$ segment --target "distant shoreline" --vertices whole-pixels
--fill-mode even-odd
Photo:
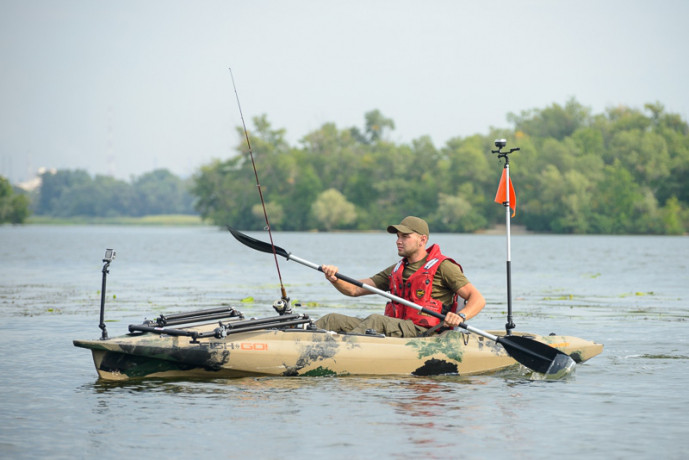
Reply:
[[[24,225],[134,225],[167,226],[216,226],[211,223],[204,222],[200,216],[196,215],[176,215],[156,215],[137,217],[114,217],[110,218],[100,217],[82,217],[60,218],[41,216],[30,216]],[[497,224],[491,228],[477,231],[473,234],[496,235],[504,235],[506,231],[506,224]],[[528,231],[524,225],[511,225],[511,234],[519,235],[524,234],[533,234],[534,232]],[[362,233],[377,232],[380,230],[333,230],[332,233]],[[312,232],[318,230],[303,230],[306,232]]]
[[[506,232],[506,224],[497,224],[492,227],[493,228],[482,230],[475,232],[476,234],[493,235],[504,235]],[[536,234],[534,232],[527,230],[525,226],[521,225],[510,224],[510,233],[515,235]]]
[[[111,218],[97,217],[83,217],[57,218],[42,216],[30,216],[25,223],[20,225],[120,225],[125,226],[129,225],[154,226],[193,226],[220,227],[215,224],[203,221],[199,215],[152,215],[139,217],[115,217]],[[506,224],[497,224],[490,228],[477,231],[472,233],[478,235],[506,235]],[[555,233],[528,231],[525,226],[510,224],[510,235],[527,235],[548,234],[555,235]],[[383,230],[334,230],[330,233],[368,233],[383,232]],[[303,232],[322,232],[317,230],[303,230]],[[620,234],[615,236],[633,235],[631,234]],[[685,234],[675,236],[689,236]],[[445,232],[435,232],[440,234]]]
[[[211,226],[211,224],[205,223],[199,215],[170,214],[172,215],[155,215],[136,217],[80,217],[60,218],[41,216],[30,216],[27,220],[26,225],[140,225],[163,226]]]

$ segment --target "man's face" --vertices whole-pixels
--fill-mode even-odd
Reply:
[[[405,234],[398,231],[397,236],[396,244],[399,256],[408,258],[420,250],[425,248],[425,236],[415,233],[411,233]]]

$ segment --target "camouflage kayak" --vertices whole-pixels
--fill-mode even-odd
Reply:
[[[238,310],[230,308],[221,311],[194,312],[181,315],[162,316],[156,320],[129,326],[130,334],[97,340],[75,340],[73,345],[91,350],[99,377],[106,380],[123,380],[145,378],[230,378],[250,376],[323,376],[327,375],[394,376],[455,374],[466,375],[492,372],[518,364],[500,344],[468,331],[448,331],[428,337],[394,338],[376,334],[339,334],[316,328],[306,315],[288,314],[267,318],[246,320]],[[566,353],[579,364],[601,353],[603,348],[601,344],[571,336],[553,335],[546,336],[514,332],[513,335],[527,336]],[[491,331],[496,336],[505,332]],[[221,320],[209,322],[211,318]]]

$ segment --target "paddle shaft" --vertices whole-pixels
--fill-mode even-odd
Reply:
[[[459,327],[491,340],[502,345],[510,356],[522,364],[538,372],[549,373],[551,368],[560,368],[568,365],[571,358],[567,355],[547,345],[521,337],[516,337],[509,335],[505,337],[500,337],[461,322]],[[444,320],[446,315],[425,308],[412,302],[337,272],[335,276],[339,279],[352,284],[429,315]],[[289,254],[288,260],[291,259],[322,272],[322,267]],[[554,365],[557,360],[558,365]]]
[[[508,336],[500,337],[461,322],[459,327],[500,344],[505,348],[509,355],[525,366],[542,373],[548,373],[554,362],[558,362],[557,367],[564,366],[571,358],[558,350],[536,341],[519,337]],[[337,272],[335,276],[339,279],[429,315],[444,320],[446,316],[423,307],[412,302]],[[322,272],[322,266],[300,258],[286,252],[285,258]]]
[[[367,284],[343,274],[337,273],[334,275],[339,279],[369,291],[387,298],[396,302],[417,310],[421,312],[435,317],[441,320],[445,320],[445,315],[433,311],[400,297]],[[466,324],[463,322],[458,325],[466,330],[470,331],[494,341],[498,341],[499,337]],[[288,253],[287,258],[301,264],[319,271],[323,273],[322,266],[303,259]]]
[[[568,355],[546,344],[520,336],[511,336],[499,337],[461,322],[459,326],[466,330],[489,339],[502,345],[510,356],[525,366],[537,372],[550,374],[555,373],[561,369],[567,369],[575,363]],[[322,266],[293,255],[282,248],[253,238],[227,226],[228,229],[237,240],[251,248],[263,252],[276,254],[288,260],[292,260],[315,270],[323,272]],[[336,273],[337,278],[349,283],[440,319],[444,321],[445,315],[429,310],[403,298],[399,297],[366,284],[342,274]]]

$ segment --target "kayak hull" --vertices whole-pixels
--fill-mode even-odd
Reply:
[[[75,340],[73,345],[91,350],[96,369],[101,379],[117,381],[146,378],[234,378],[252,376],[325,376],[329,375],[384,376],[437,375],[448,374],[469,375],[494,372],[517,364],[500,344],[473,333],[462,331],[449,331],[429,337],[397,338],[373,335],[337,334],[329,331],[299,328],[279,328],[241,332],[221,337],[193,338],[156,332],[134,333],[102,340]],[[603,345],[576,337],[555,335],[545,336],[523,333],[512,333],[526,336],[547,344],[569,355],[577,362],[583,362],[601,353]],[[211,323],[184,329],[202,332],[211,330],[217,325]],[[495,335],[504,335],[504,332],[490,331]]]

